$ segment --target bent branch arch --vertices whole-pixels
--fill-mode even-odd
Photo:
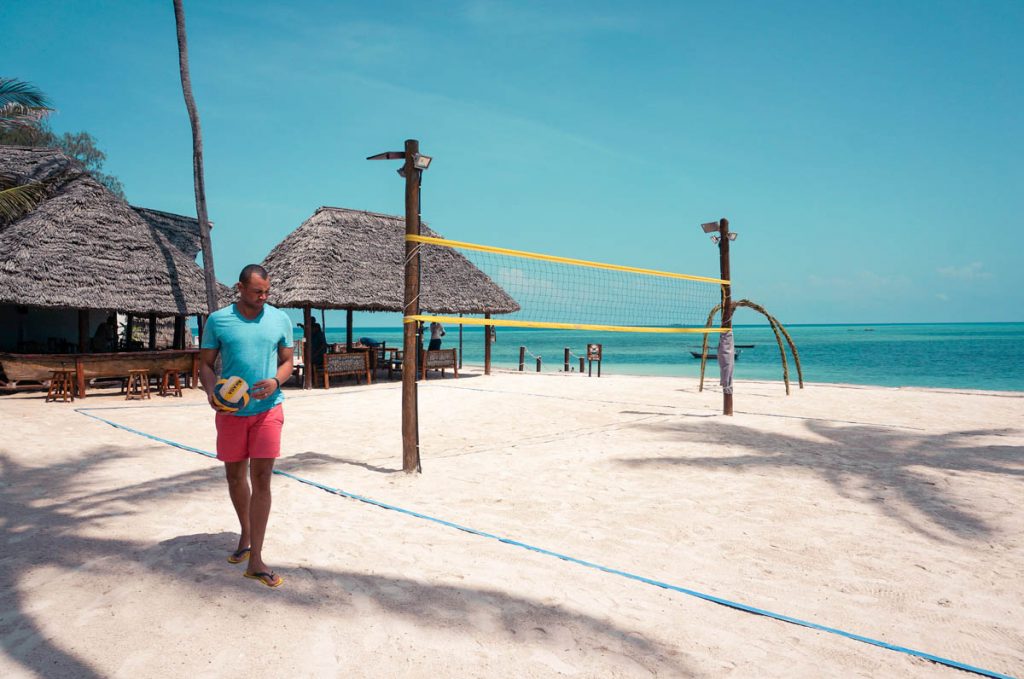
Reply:
[[[744,299],[731,303],[733,313],[739,307],[749,308],[760,313],[767,318],[773,331],[779,348],[783,371],[783,377],[787,395],[790,395],[790,385],[788,363],[782,340],[783,336],[791,351],[797,371],[799,387],[803,389],[804,385],[799,355],[796,346],[788,332],[781,323],[761,306],[749,300]],[[708,334],[704,333],[702,350],[699,391],[703,390],[708,350]],[[711,328],[714,316],[722,310],[722,304],[718,304],[710,312],[705,327]]]

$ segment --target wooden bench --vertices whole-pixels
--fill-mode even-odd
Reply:
[[[451,368],[454,373],[454,377],[458,379],[458,362],[457,349],[451,349],[423,350],[422,355],[421,366],[423,379],[427,379],[427,370],[441,370],[443,377],[445,368]]]
[[[330,377],[353,375],[358,383],[360,375],[365,375],[368,384],[372,384],[372,377],[370,367],[370,355],[367,351],[347,353],[329,353],[324,355],[322,371],[325,389],[329,388]]]

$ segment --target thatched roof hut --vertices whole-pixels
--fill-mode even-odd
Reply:
[[[272,275],[271,302],[277,307],[337,309],[402,312],[404,294],[405,218],[343,208],[322,207],[273,249],[262,264]],[[458,251],[450,248],[427,247],[423,249],[420,307],[425,312],[441,313],[502,314],[520,310],[518,303]],[[440,237],[424,224],[422,235]]]
[[[130,207],[151,226],[157,230],[183,253],[194,261],[201,249],[199,224],[196,218],[135,206]]]
[[[203,273],[196,263],[197,238],[190,218],[130,206],[96,181],[75,160],[55,149],[0,146],[0,172],[44,185],[46,197],[31,211],[7,223],[0,221],[0,304],[71,309],[107,309],[138,315],[177,316],[207,313]],[[221,285],[225,303],[230,297],[230,290]]]

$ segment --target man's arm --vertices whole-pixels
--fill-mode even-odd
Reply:
[[[218,349],[200,349],[200,368],[199,372],[200,380],[207,395],[209,404],[216,410],[217,410],[213,397],[214,390],[217,381],[216,372],[214,367],[219,353]]]
[[[291,376],[293,371],[293,364],[294,348],[290,347],[278,346],[278,367],[274,377],[259,381],[253,387],[252,393],[253,397],[259,400],[266,398],[274,394],[280,386],[284,384]]]

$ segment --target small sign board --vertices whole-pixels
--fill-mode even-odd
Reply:
[[[588,360],[595,361],[601,361],[602,355],[602,345],[600,344],[591,343],[587,345],[587,356]]]

